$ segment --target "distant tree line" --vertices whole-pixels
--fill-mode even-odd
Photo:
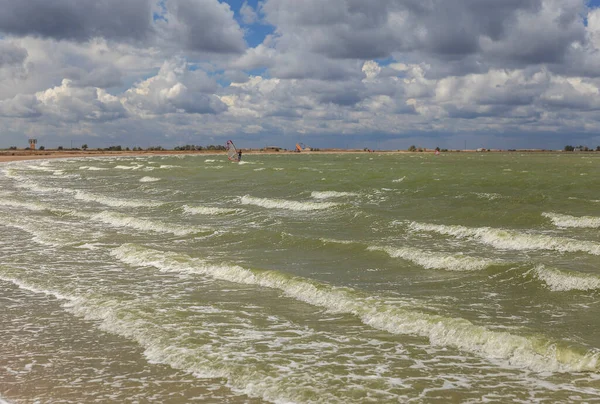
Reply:
[[[419,147],[418,149],[415,145],[411,145],[407,150],[410,152],[424,152],[426,149]],[[448,152],[448,149],[444,148],[445,149],[439,149],[441,148],[437,147],[436,146],[435,151]]]
[[[590,148],[586,146],[579,145],[579,146],[566,145],[564,148],[564,151],[570,152],[577,151],[594,151],[594,149]],[[600,151],[600,146],[596,146],[595,151]]]

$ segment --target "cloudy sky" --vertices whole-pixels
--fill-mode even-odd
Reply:
[[[297,141],[313,147],[366,147],[378,149],[406,149],[411,145],[447,148],[563,148],[565,144],[600,146],[600,0],[123,0],[0,0],[0,147],[25,147],[30,136],[46,147],[162,146],[223,144],[232,138],[239,147],[262,147],[269,144],[292,149]]]

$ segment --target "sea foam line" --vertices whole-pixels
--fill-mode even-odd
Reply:
[[[153,231],[159,233],[168,233],[180,236],[190,235],[190,234],[211,232],[214,230],[207,228],[203,228],[161,223],[146,219],[142,219],[110,211],[103,211],[96,214],[88,215],[81,213],[71,213],[74,215],[80,217],[89,219],[93,221],[100,222],[116,228],[123,227],[127,227],[138,230],[145,231]]]
[[[178,344],[176,339],[162,337],[156,323],[139,318],[139,311],[130,309],[137,304],[136,300],[127,302],[108,299],[97,295],[74,296],[65,294],[49,289],[43,289],[25,281],[3,275],[3,268],[0,264],[0,280],[11,282],[20,288],[34,293],[52,296],[64,302],[63,307],[68,311],[87,320],[96,321],[101,330],[128,338],[138,343],[144,350],[144,356],[152,363],[164,363],[175,369],[180,369],[202,378],[222,378],[228,380],[228,385],[235,392],[253,397],[259,397],[272,402],[296,402],[303,394],[295,395],[301,390],[315,391],[313,387],[288,386],[280,384],[270,376],[269,372],[258,370],[227,359],[227,355],[223,356],[223,351],[218,349],[190,348]]]
[[[560,270],[555,268],[548,268],[543,265],[538,265],[532,269],[533,275],[545,283],[550,290],[555,291],[568,291],[577,290],[584,291],[600,289],[600,277],[591,274]]]
[[[400,248],[371,246],[366,249],[372,251],[382,251],[387,253],[390,257],[403,259],[414,263],[428,269],[439,269],[453,271],[475,271],[484,269],[499,262],[487,259],[466,256],[458,254],[452,255],[420,250],[415,248],[406,247]]]
[[[195,206],[183,205],[182,208],[185,213],[195,215],[219,215],[230,214],[235,213],[239,211],[239,209],[233,209],[213,207],[199,206]]]
[[[314,191],[312,192],[311,193],[311,197],[317,199],[324,199],[335,198],[351,196],[357,196],[358,194],[351,192],[326,191]]]
[[[129,200],[99,195],[94,194],[79,190],[66,190],[73,193],[76,199],[88,202],[94,202],[113,207],[156,207],[161,205],[164,203],[157,202],[138,200]]]
[[[555,226],[562,227],[589,228],[600,228],[600,217],[587,216],[577,217],[569,215],[555,213],[549,212],[545,212],[541,215],[550,219]]]
[[[266,271],[246,269],[240,266],[218,265],[185,255],[159,251],[132,244],[125,244],[112,250],[111,255],[122,262],[136,266],[152,266],[163,272],[194,273],[241,284],[254,285],[280,290],[290,297],[309,304],[325,308],[333,312],[353,314],[366,325],[392,333],[414,335],[427,338],[434,345],[455,347],[489,359],[501,359],[507,361],[509,365],[539,371],[557,371],[561,372],[582,371],[598,371],[600,351],[594,350],[576,349],[565,344],[539,337],[526,337],[498,331],[491,331],[482,326],[478,326],[465,319],[444,317],[390,305],[381,300],[357,292],[350,288],[335,287],[299,277],[292,276],[276,271]]]
[[[246,205],[254,205],[269,209],[281,209],[297,211],[310,211],[327,209],[338,205],[337,203],[329,202],[303,202],[278,199],[262,198],[258,198],[247,195],[241,197],[240,203]]]
[[[139,182],[155,182],[160,181],[160,178],[153,177],[147,176],[140,178]]]
[[[498,249],[503,249],[523,251],[530,250],[553,250],[563,252],[583,252],[595,255],[600,255],[600,244],[594,242],[577,240],[563,237],[558,237],[536,234],[528,234],[510,230],[496,229],[488,227],[473,228],[457,225],[443,225],[425,224],[413,222],[409,224],[409,228],[415,231],[419,231],[436,232],[440,234],[453,236],[460,239],[465,238],[471,239]]]

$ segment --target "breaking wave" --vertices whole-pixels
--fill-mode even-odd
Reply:
[[[149,182],[155,182],[160,181],[160,178],[145,176],[140,179],[139,182],[144,182],[142,183]]]
[[[311,193],[311,197],[315,198],[316,199],[323,199],[336,198],[350,196],[357,196],[358,194],[350,192],[325,191],[319,192],[320,191],[315,191]]]
[[[137,218],[119,213],[107,211],[104,211],[99,213],[91,215],[89,219],[109,225],[113,227],[126,227],[138,230],[147,231],[153,231],[159,233],[168,233],[181,236],[204,232],[211,232],[211,229],[194,227],[157,222],[150,220]]]
[[[588,371],[597,371],[599,366],[600,350],[579,348],[539,336],[521,336],[506,332],[492,331],[483,326],[475,325],[469,321],[461,318],[451,318],[391,305],[381,299],[366,295],[349,288],[340,288],[275,271],[251,270],[236,265],[214,264],[182,254],[163,252],[132,244],[125,244],[112,250],[111,255],[124,263],[135,266],[152,266],[163,272],[193,273],[208,276],[214,279],[281,290],[287,296],[312,305],[322,307],[332,312],[352,314],[358,318],[366,325],[396,334],[412,335],[428,338],[431,344],[441,346],[451,346],[493,360],[504,360],[511,366],[543,372],[550,371],[565,372]]]
[[[155,207],[163,204],[159,202],[146,201],[142,200],[128,200],[93,194],[83,191],[78,190],[69,192],[74,192],[74,196],[76,199],[88,202],[94,202],[99,203],[103,205],[114,207]]]
[[[545,212],[541,215],[550,219],[555,226],[562,227],[590,228],[600,228],[600,217],[586,216],[578,217],[567,215],[549,212]]]
[[[600,277],[592,274],[561,270],[553,268],[548,268],[543,265],[539,265],[532,269],[534,276],[545,283],[550,290],[555,291],[567,291],[578,290],[583,291],[600,289]]]
[[[577,240],[563,237],[559,237],[536,234],[529,234],[510,230],[496,229],[488,227],[473,228],[457,225],[443,225],[425,224],[413,222],[409,224],[409,228],[415,231],[419,231],[436,232],[443,235],[453,236],[460,239],[465,238],[473,240],[493,247],[499,249],[503,249],[524,251],[531,250],[553,250],[563,252],[583,252],[595,255],[600,255],[600,244],[594,242]]]
[[[281,209],[297,211],[310,211],[327,209],[338,205],[337,203],[327,202],[302,202],[279,199],[261,198],[257,198],[246,195],[241,198],[241,204],[258,206],[269,209]]]
[[[183,205],[182,208],[184,212],[189,214],[196,215],[218,215],[229,214],[238,212],[238,209],[231,209],[214,207],[196,206]]]
[[[487,259],[466,256],[459,254],[451,255],[429,251],[425,251],[414,248],[404,247],[405,248],[382,247],[371,246],[367,248],[370,251],[382,251],[387,253],[390,257],[403,259],[414,263],[427,269],[439,269],[453,271],[475,271],[484,269],[499,262]]]

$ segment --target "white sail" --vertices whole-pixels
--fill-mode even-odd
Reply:
[[[231,140],[228,140],[226,144],[227,155],[229,160],[237,162],[238,160],[239,162],[239,157],[238,152],[235,146]]]

